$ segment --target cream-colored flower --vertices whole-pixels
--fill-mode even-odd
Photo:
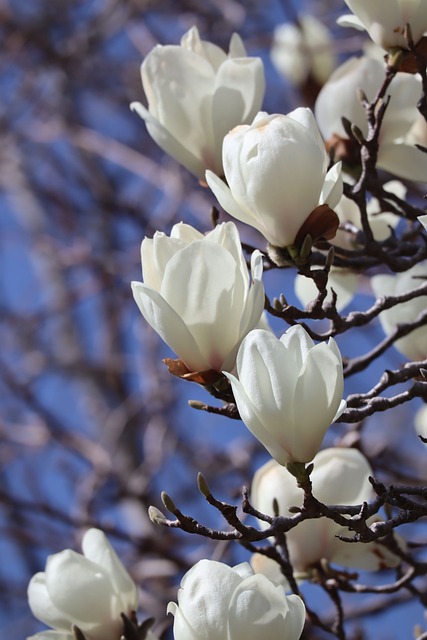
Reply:
[[[371,286],[377,298],[385,296],[399,296],[426,284],[427,278],[427,262],[423,261],[405,272],[392,275],[378,275],[371,278]],[[384,331],[388,336],[400,325],[414,322],[421,313],[427,310],[427,295],[423,295],[406,302],[400,303],[380,313],[379,318]],[[415,361],[427,359],[427,324],[421,326],[395,342],[394,346],[409,359]]]
[[[298,20],[298,24],[286,23],[277,26],[274,31],[272,47],[270,55],[273,63],[279,72],[296,85],[302,85],[310,75],[321,85],[329,78],[336,65],[336,58],[333,47],[333,41],[330,32],[320,20],[308,14],[302,14]]]
[[[181,45],[156,46],[145,59],[141,68],[142,83],[148,102],[148,109],[138,102],[131,103],[131,107],[145,120],[149,134],[163,150],[177,160],[200,179],[204,179],[205,170],[210,169],[219,174],[223,175],[221,155],[223,137],[233,128],[242,123],[250,122],[261,107],[265,89],[263,65],[260,58],[248,57],[240,37],[236,34],[232,36],[228,55],[214,44],[201,40],[197,28],[193,27],[181,38]]]
[[[301,522],[288,532],[286,536],[290,560],[296,572],[303,574],[322,559],[334,564],[368,570],[376,570],[397,565],[399,559],[378,543],[363,544],[349,543],[341,540],[336,536],[352,537],[351,531],[326,518],[320,518]],[[323,503],[329,505],[360,505],[372,498],[372,488],[368,480],[372,471],[366,458],[356,449],[330,448],[319,452],[313,460],[314,468],[310,476],[314,496]],[[258,511],[273,516],[273,499],[277,500],[280,515],[289,516],[290,506],[303,506],[303,490],[298,487],[295,477],[284,467],[271,460],[260,468],[254,476],[251,492],[251,502]],[[277,566],[265,561],[263,556],[255,556],[254,567],[262,573],[266,572],[268,576],[276,582],[281,581]],[[266,528],[268,524],[260,521],[261,527]]]
[[[32,640],[74,640],[72,625],[76,625],[84,634],[87,640],[120,640],[123,633],[122,612],[129,617],[138,607],[138,598],[136,586],[103,533],[97,529],[89,529],[83,538],[82,543],[83,555],[68,549],[48,557],[45,572],[38,573],[31,579],[28,589],[29,604],[34,616],[55,630],[42,632],[32,636]]]
[[[240,415],[246,426],[280,464],[285,465],[289,462],[310,462],[319,449],[327,428],[344,410],[347,404],[342,400],[343,388],[343,373],[341,355],[335,341],[331,338],[329,342],[315,345],[305,330],[298,325],[287,330],[279,340],[272,333],[261,330],[254,330],[243,340],[237,356],[237,376],[226,374],[230,380]]]
[[[259,113],[252,124],[236,127],[225,137],[223,147],[223,162],[227,185],[216,175],[209,170],[206,174],[206,180],[223,208],[235,218],[257,229],[275,247],[286,247],[293,244],[300,228],[310,215],[319,205],[326,204],[332,209],[340,200],[342,192],[341,164],[337,163],[328,171],[328,157],[312,112],[305,108],[299,108],[287,115]]]
[[[416,44],[427,30],[427,5],[425,0],[344,0],[354,15],[346,15],[340,18],[338,22],[343,26],[349,26],[359,29],[365,29],[373,41],[385,49],[389,49],[397,47],[407,49],[408,45],[404,35],[406,24],[410,25],[413,40]]]
[[[144,239],[141,248],[142,267],[144,283],[132,282],[133,295],[143,316],[160,336],[180,357],[190,372],[231,370],[234,366],[238,348],[243,337],[259,323],[264,306],[264,291],[262,283],[262,255],[257,251],[253,253],[251,262],[252,285],[242,251],[238,231],[233,222],[222,223],[205,236],[189,225],[179,224],[174,226],[170,237],[157,231],[153,239]]]
[[[299,640],[305,621],[305,608],[301,599],[296,595],[286,596],[282,588],[274,584],[264,576],[254,574],[249,564],[245,563],[233,568],[219,562],[208,560],[201,560],[183,577],[178,594],[178,604],[171,602],[168,606],[168,613],[174,614],[174,640],[258,640],[262,637],[271,640]]]

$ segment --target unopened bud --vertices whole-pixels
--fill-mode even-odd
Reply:
[[[148,509],[148,515],[150,520],[155,524],[164,524],[167,520],[166,516],[157,508],[154,506],[150,506]]]
[[[278,298],[274,298],[273,300],[273,304],[272,305],[275,310],[279,312],[280,312],[283,310],[283,306],[279,299]]]
[[[200,401],[196,400],[189,400],[188,403],[189,406],[197,410],[205,410],[206,404]]]
[[[352,135],[360,145],[364,144],[365,140],[363,134],[361,130],[357,125],[353,123],[351,126],[351,131]]]
[[[197,477],[197,481],[199,490],[204,497],[207,497],[211,495],[211,492],[208,484],[205,478],[201,472],[199,472]]]
[[[369,102],[365,92],[360,88],[359,87],[356,91],[356,94],[358,99],[360,103],[365,104]]]
[[[300,251],[300,259],[301,259],[305,260],[310,254],[312,249],[313,243],[312,237],[310,235],[306,235],[302,244]]]
[[[326,259],[326,265],[329,269],[333,264],[335,256],[335,249],[332,245],[328,251]]]
[[[161,494],[161,499],[164,505],[167,510],[173,513],[175,513],[176,509],[176,507],[171,497],[164,491]]]
[[[400,48],[393,48],[389,50],[387,57],[387,66],[393,69],[398,69],[400,66],[404,53],[402,49]]]

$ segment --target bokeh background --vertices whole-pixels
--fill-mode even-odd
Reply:
[[[155,527],[147,518],[148,505],[161,506],[159,492],[165,488],[181,508],[212,526],[223,526],[197,491],[196,476],[201,469],[217,497],[237,501],[242,487],[267,456],[240,423],[189,409],[187,399],[210,400],[198,386],[173,379],[160,360],[171,354],[141,317],[130,293],[130,281],[140,279],[140,240],[183,220],[204,231],[210,229],[214,196],[152,142],[142,121],[128,109],[130,101],[145,100],[139,76],[140,63],[154,45],[174,43],[195,23],[203,37],[227,49],[231,34],[238,30],[250,54],[263,57],[267,80],[265,111],[285,113],[312,100],[313,94],[302,95],[276,73],[268,57],[274,26],[311,11],[337,34],[335,48],[339,61],[361,48],[360,36],[338,30],[334,20],[345,9],[342,1],[233,0],[0,0],[0,341],[0,636],[19,640],[43,628],[29,612],[25,593],[29,578],[44,567],[47,555],[69,547],[78,548],[82,533],[89,525],[103,528],[141,588],[141,617],[156,616],[158,636],[169,637],[164,604],[175,597],[179,576],[201,556],[233,562],[249,557],[238,548]],[[406,593],[388,597],[394,607],[376,624],[386,599],[370,598],[349,601],[352,638],[409,638],[414,625],[424,623],[420,605],[400,606],[412,598]],[[398,409],[385,424],[378,419],[363,434],[363,442],[380,469],[404,480],[421,472],[423,449],[410,426],[405,437],[417,448],[417,459],[401,447],[399,457],[387,458],[387,448],[400,438],[400,425],[413,419]],[[391,349],[385,363],[349,380],[347,392],[367,390],[385,367],[398,367],[401,357]],[[266,289],[293,300],[293,273],[267,273]],[[378,323],[347,345],[349,355],[368,350],[382,335]],[[332,616],[334,609],[311,588],[321,613]],[[327,438],[330,445],[346,436],[343,425],[336,425]],[[243,240],[261,247],[260,239],[245,228]],[[365,291],[354,304],[365,305],[369,293]],[[305,637],[323,637],[318,631],[308,630]]]

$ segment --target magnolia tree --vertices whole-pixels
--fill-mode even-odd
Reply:
[[[241,420],[271,459],[258,469],[239,501],[230,503],[213,494],[201,458],[197,487],[202,497],[222,517],[223,527],[213,528],[163,491],[162,502],[150,507],[149,516],[158,537],[174,528],[192,536],[239,545],[247,560],[233,567],[210,558],[199,559],[185,575],[166,612],[173,615],[173,631],[164,631],[164,620],[138,613],[138,596],[135,584],[101,530],[89,529],[82,540],[83,555],[67,549],[48,557],[45,571],[32,577],[27,593],[34,615],[52,629],[33,636],[41,640],[149,640],[172,633],[175,640],[295,640],[328,634],[342,640],[356,636],[349,622],[364,593],[404,600],[407,594],[425,605],[427,566],[422,557],[422,520],[427,514],[425,477],[413,477],[413,483],[390,481],[361,436],[378,414],[390,424],[403,404],[427,401],[426,359],[427,241],[422,182],[427,182],[427,39],[427,4],[421,0],[345,1],[352,14],[341,18],[341,25],[366,30],[375,44],[364,56],[350,59],[330,73],[336,61],[326,51],[333,48],[323,25],[305,19],[274,34],[273,63],[294,82],[323,84],[313,108],[299,107],[286,115],[261,111],[265,85],[262,61],[249,55],[239,35],[234,34],[227,53],[191,28],[177,45],[156,46],[143,60],[141,74],[147,104],[132,103],[155,142],[212,192],[212,229],[205,233],[182,221],[167,234],[163,228],[141,241],[142,282],[132,282],[132,292],[143,317],[175,354],[164,361],[181,385],[198,384],[206,399],[191,402],[192,409],[213,414],[218,421]],[[293,274],[298,305],[287,302],[288,294],[266,295],[262,273]],[[346,392],[345,380],[375,363],[379,374],[372,388]],[[333,617],[318,610],[316,592],[306,588],[310,582],[326,593],[335,610]],[[369,286],[375,301],[345,313],[356,294]],[[374,327],[378,338],[372,350],[364,351],[357,332]],[[393,346],[401,354],[394,370],[382,365],[381,357]],[[421,441],[427,432],[425,410],[415,422]],[[413,621],[414,637],[427,638],[421,619]],[[324,437],[334,423],[335,441]],[[239,233],[252,240],[242,245]]]

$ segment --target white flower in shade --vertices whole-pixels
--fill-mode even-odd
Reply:
[[[236,33],[232,36],[228,55],[215,44],[201,40],[196,27],[192,27],[181,39],[181,46],[176,45],[156,46],[147,56],[141,66],[142,83],[148,102],[148,109],[138,102],[131,103],[131,107],[145,120],[149,134],[163,150],[177,160],[200,179],[204,178],[205,169],[210,169],[221,175],[223,174],[221,156],[222,141],[227,132],[238,124],[250,122],[261,107],[265,89],[263,65],[260,58],[248,57],[240,37]]]
[[[305,330],[299,324],[287,330],[279,340],[269,332],[255,329],[243,340],[237,356],[237,376],[226,374],[230,380],[240,415],[246,426],[280,464],[285,465],[289,462],[310,462],[319,449],[327,428],[344,410],[347,404],[342,400],[343,388],[343,373],[341,355],[336,342],[331,338],[329,342],[315,345]]]
[[[201,560],[189,570],[182,580],[178,595],[178,604],[171,602],[168,606],[168,613],[174,614],[174,640],[243,640],[258,640],[262,637],[271,640],[299,640],[305,621],[305,608],[301,599],[295,595],[286,596],[282,588],[274,584],[265,576],[255,575],[247,562],[232,568],[222,563],[209,560]]]
[[[371,285],[374,293],[377,298],[385,296],[399,296],[426,284],[427,280],[427,262],[422,262],[404,272],[393,275],[378,275],[371,278]],[[427,310],[427,295],[423,295],[396,305],[380,313],[379,318],[384,332],[389,335],[400,325],[414,322],[420,314]],[[427,359],[427,323],[394,342],[394,346],[409,359],[416,361]]]
[[[123,633],[122,613],[129,617],[138,607],[138,598],[136,586],[103,533],[97,529],[89,529],[82,539],[83,555],[68,549],[48,557],[45,572],[38,573],[31,579],[28,589],[29,604],[34,616],[55,630],[41,632],[32,637],[35,640],[73,640],[72,625],[76,625],[84,634],[87,640],[120,640]]]
[[[286,247],[294,244],[298,233],[303,225],[315,209],[324,204],[332,209],[338,202],[342,194],[341,164],[336,164],[327,172],[328,157],[312,112],[305,108],[299,108],[287,115],[259,113],[251,125],[238,126],[225,137],[223,145],[223,165],[228,186],[216,175],[209,170],[206,174],[206,180],[223,208],[235,218],[257,229],[273,246]],[[312,232],[312,238],[327,237],[330,224],[329,215],[325,214],[316,224],[320,226],[320,232]],[[333,229],[332,237],[336,230],[337,223]]]
[[[385,49],[390,49],[396,47],[407,48],[407,43],[404,35],[406,23],[410,25],[413,39],[416,44],[427,30],[427,5],[425,0],[344,0],[354,15],[346,15],[340,18],[338,22],[342,26],[350,26],[360,29],[365,29],[373,41]]]
[[[337,539],[338,535],[352,537],[352,531],[326,518],[321,518],[301,522],[287,533],[286,537],[290,560],[296,572],[303,574],[322,559],[334,564],[368,570],[376,570],[397,565],[400,560],[379,543],[360,544],[347,542]],[[366,458],[357,449],[331,448],[319,452],[313,460],[314,468],[310,476],[313,494],[318,500],[328,505],[360,505],[373,497],[372,488],[368,480],[372,471]],[[257,510],[270,516],[274,515],[273,500],[277,500],[279,515],[290,516],[289,508],[293,506],[302,507],[304,491],[298,487],[295,477],[284,467],[271,460],[259,469],[254,475],[251,492],[251,502]],[[255,570],[266,574],[277,583],[281,580],[276,564],[265,560],[263,556],[255,555],[252,562]],[[260,521],[261,528],[267,528],[267,523]]]
[[[190,372],[231,370],[234,366],[238,348],[242,339],[260,320],[264,305],[264,291],[262,283],[262,255],[257,251],[253,253],[251,262],[252,276],[252,286],[241,247],[239,235],[234,223],[229,222],[219,225],[205,236],[187,224],[174,225],[170,237],[157,231],[153,239],[145,238],[141,247],[142,267],[144,283],[132,282],[132,288],[134,297],[143,316],[161,337],[178,355]]]
[[[355,202],[344,195],[335,209],[340,221],[340,226],[335,237],[331,240],[331,244],[348,249],[353,249],[358,248],[357,238],[354,237],[355,233],[362,230],[360,211]],[[382,241],[389,237],[398,224],[400,220],[399,216],[391,212],[383,210],[379,201],[375,198],[371,198],[367,203],[366,208],[369,223],[374,239],[378,241]],[[384,184],[384,190],[393,195],[403,200],[405,199],[407,190],[403,184],[398,180],[394,180]],[[351,234],[346,230],[349,226],[351,230]]]
[[[343,116],[358,127],[366,137],[368,133],[368,126],[365,112],[357,95],[358,89],[363,90],[369,100],[373,100],[384,79],[385,64],[374,59],[365,56],[358,58],[350,58],[334,72],[320,92],[315,104],[315,114],[321,133],[330,146],[337,146],[337,141],[349,138],[342,123]],[[409,180],[422,181],[427,180],[427,155],[408,142],[406,138],[418,116],[417,104],[421,96],[421,84],[417,77],[404,73],[397,73],[388,90],[390,100],[387,107],[380,132],[377,166],[398,176]]]
[[[336,65],[336,58],[333,48],[333,41],[330,33],[323,23],[313,16],[305,14],[298,17],[298,24],[287,23],[277,26],[274,31],[271,55],[272,62],[280,73],[296,85],[302,85],[311,75],[321,86],[329,77]]]

